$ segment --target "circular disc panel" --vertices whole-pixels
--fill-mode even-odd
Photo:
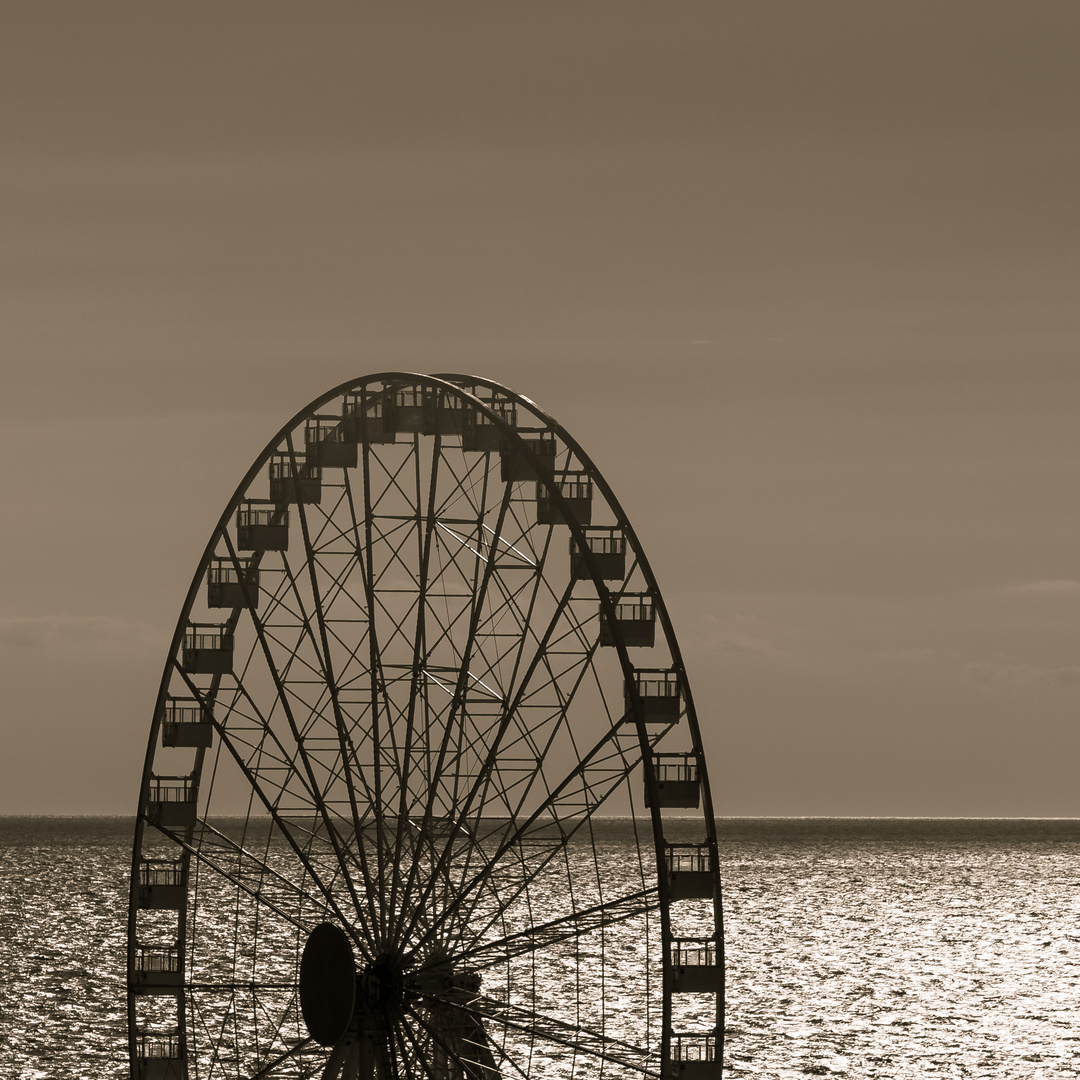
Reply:
[[[331,923],[320,923],[312,932],[304,948],[299,969],[299,996],[303,1019],[312,1037],[323,1046],[331,1046],[344,1036],[353,1017],[356,989],[356,971],[350,942],[342,930]]]

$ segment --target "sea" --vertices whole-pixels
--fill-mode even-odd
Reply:
[[[738,819],[720,819],[728,982],[725,1077],[761,1080],[802,1080],[809,1076],[925,1080],[930,1077],[1050,1080],[1080,1077],[1080,819]],[[0,818],[0,1080],[61,1080],[127,1077],[124,955],[133,822],[123,818]]]

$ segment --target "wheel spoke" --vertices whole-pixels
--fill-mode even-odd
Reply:
[[[321,653],[322,670],[332,706],[340,756],[340,775],[344,778],[353,822],[353,834],[359,838],[362,827],[357,798],[356,771],[349,764],[355,760],[355,752],[351,745],[338,693],[338,688],[332,664],[323,603],[315,561],[311,558],[308,562],[310,588],[313,600],[315,620],[319,629],[320,640],[314,644]],[[365,884],[364,893],[371,928],[377,927],[378,921],[372,875],[366,863],[366,853],[363,844],[356,844],[354,853],[358,858]],[[312,548],[305,505],[302,500],[298,504],[300,521],[306,548]],[[338,853],[359,917],[362,904],[345,866],[344,851]],[[298,472],[291,434],[288,441],[294,472]],[[335,780],[339,774],[336,769],[333,774]]]
[[[465,949],[460,954],[462,960],[480,968],[496,965],[520,955],[547,949],[581,937],[596,930],[608,928],[658,910],[660,901],[658,889],[652,888],[567,914]]]
[[[228,750],[237,765],[248,779],[253,793],[257,796],[277,829],[290,845],[313,882],[318,886],[326,901],[343,923],[349,924],[335,895],[311,861],[309,853],[297,843],[294,830],[281,814],[277,805],[263,789],[258,777],[248,766],[241,753],[222,727],[217,728],[223,747]],[[181,672],[189,689],[196,690],[186,673]],[[333,826],[324,816],[324,822],[328,832],[334,832]],[[317,797],[311,792],[314,806]],[[339,867],[344,865],[339,856]]]
[[[426,618],[428,579],[428,568],[435,529],[435,494],[438,475],[439,439],[437,435],[430,476],[425,496],[418,442],[414,439],[417,559],[419,567],[412,652],[412,688],[405,717],[405,739],[401,761],[393,880],[390,892],[390,909],[396,912],[400,894],[410,892],[414,884],[418,863],[413,860],[404,880],[401,875],[403,847],[410,825],[409,786],[412,775],[414,739],[418,738],[417,725],[425,722],[427,710],[426,686],[422,676],[426,663]],[[399,930],[392,936],[398,939]]]
[[[270,1077],[277,1068],[311,1046],[314,1041],[308,1036],[269,1063],[252,1076],[251,1080],[263,1080],[263,1078]]]
[[[488,864],[478,868],[473,877],[458,888],[457,906],[475,896],[488,878],[490,866],[497,865],[518,850],[524,840],[544,830],[549,819],[549,811],[558,810],[562,796],[572,800],[578,793],[573,785],[583,777],[591,766],[603,761],[601,755],[610,750],[622,731],[618,727],[612,729],[584,756],[571,771],[549,794],[547,799],[522,822],[516,825],[499,845]],[[551,861],[565,849],[579,829],[586,823],[637,764],[626,751],[617,747],[608,756],[623,763],[618,769],[612,768],[607,781],[607,788],[594,803],[573,803],[577,813],[572,817],[553,817],[558,822],[569,821],[569,829],[560,828],[558,835],[547,843],[530,865],[523,865],[521,878],[507,901],[516,899]],[[636,750],[636,732],[632,748]],[[439,928],[437,924],[429,934]]]
[[[627,1068],[643,1076],[660,1076],[659,1070],[649,1069],[650,1048],[643,1045],[636,1045],[558,1019],[552,1016],[499,1002],[483,999],[481,1004],[468,1009],[481,1019],[541,1040],[579,1055]]]
[[[329,808],[320,789],[314,768],[314,758],[301,752],[299,756],[307,782],[305,790],[335,850],[345,883],[358,917],[362,914],[362,906],[348,867],[350,862],[340,841],[339,833],[333,822]],[[277,701],[283,711],[290,731],[298,747],[302,747],[304,741],[281,673],[274,661],[264,626],[253,611],[251,619],[265,658],[266,664],[277,691]],[[310,619],[304,615],[303,623],[305,634],[311,639]],[[300,595],[293,575],[287,571],[294,593]],[[350,773],[347,764],[342,762],[342,771]],[[279,821],[276,805],[272,812]],[[331,779],[338,773],[333,772]],[[288,566],[283,558],[283,565]]]

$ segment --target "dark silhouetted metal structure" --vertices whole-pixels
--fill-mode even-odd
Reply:
[[[663,598],[628,519],[594,463],[564,429],[528,399],[480,377],[381,373],[338,386],[301,411],[277,433],[239,484],[204,551],[179,619],[152,722],[140,793],[132,864],[127,965],[131,1076],[137,1080],[286,1077],[470,1080],[720,1077],[723,1027],[723,945],[717,844],[707,771],[690,687]]]

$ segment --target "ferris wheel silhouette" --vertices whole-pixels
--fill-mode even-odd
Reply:
[[[723,946],[717,841],[706,764],[690,686],[664,601],[632,526],[599,470],[568,432],[530,400],[484,378],[389,372],[360,378],[332,389],[299,412],[273,437],[236,488],[203,553],[177,623],[152,720],[140,790],[131,877],[127,962],[130,1064],[133,1079],[346,1077],[488,1080],[520,1078],[716,1078],[722,1068]]]

